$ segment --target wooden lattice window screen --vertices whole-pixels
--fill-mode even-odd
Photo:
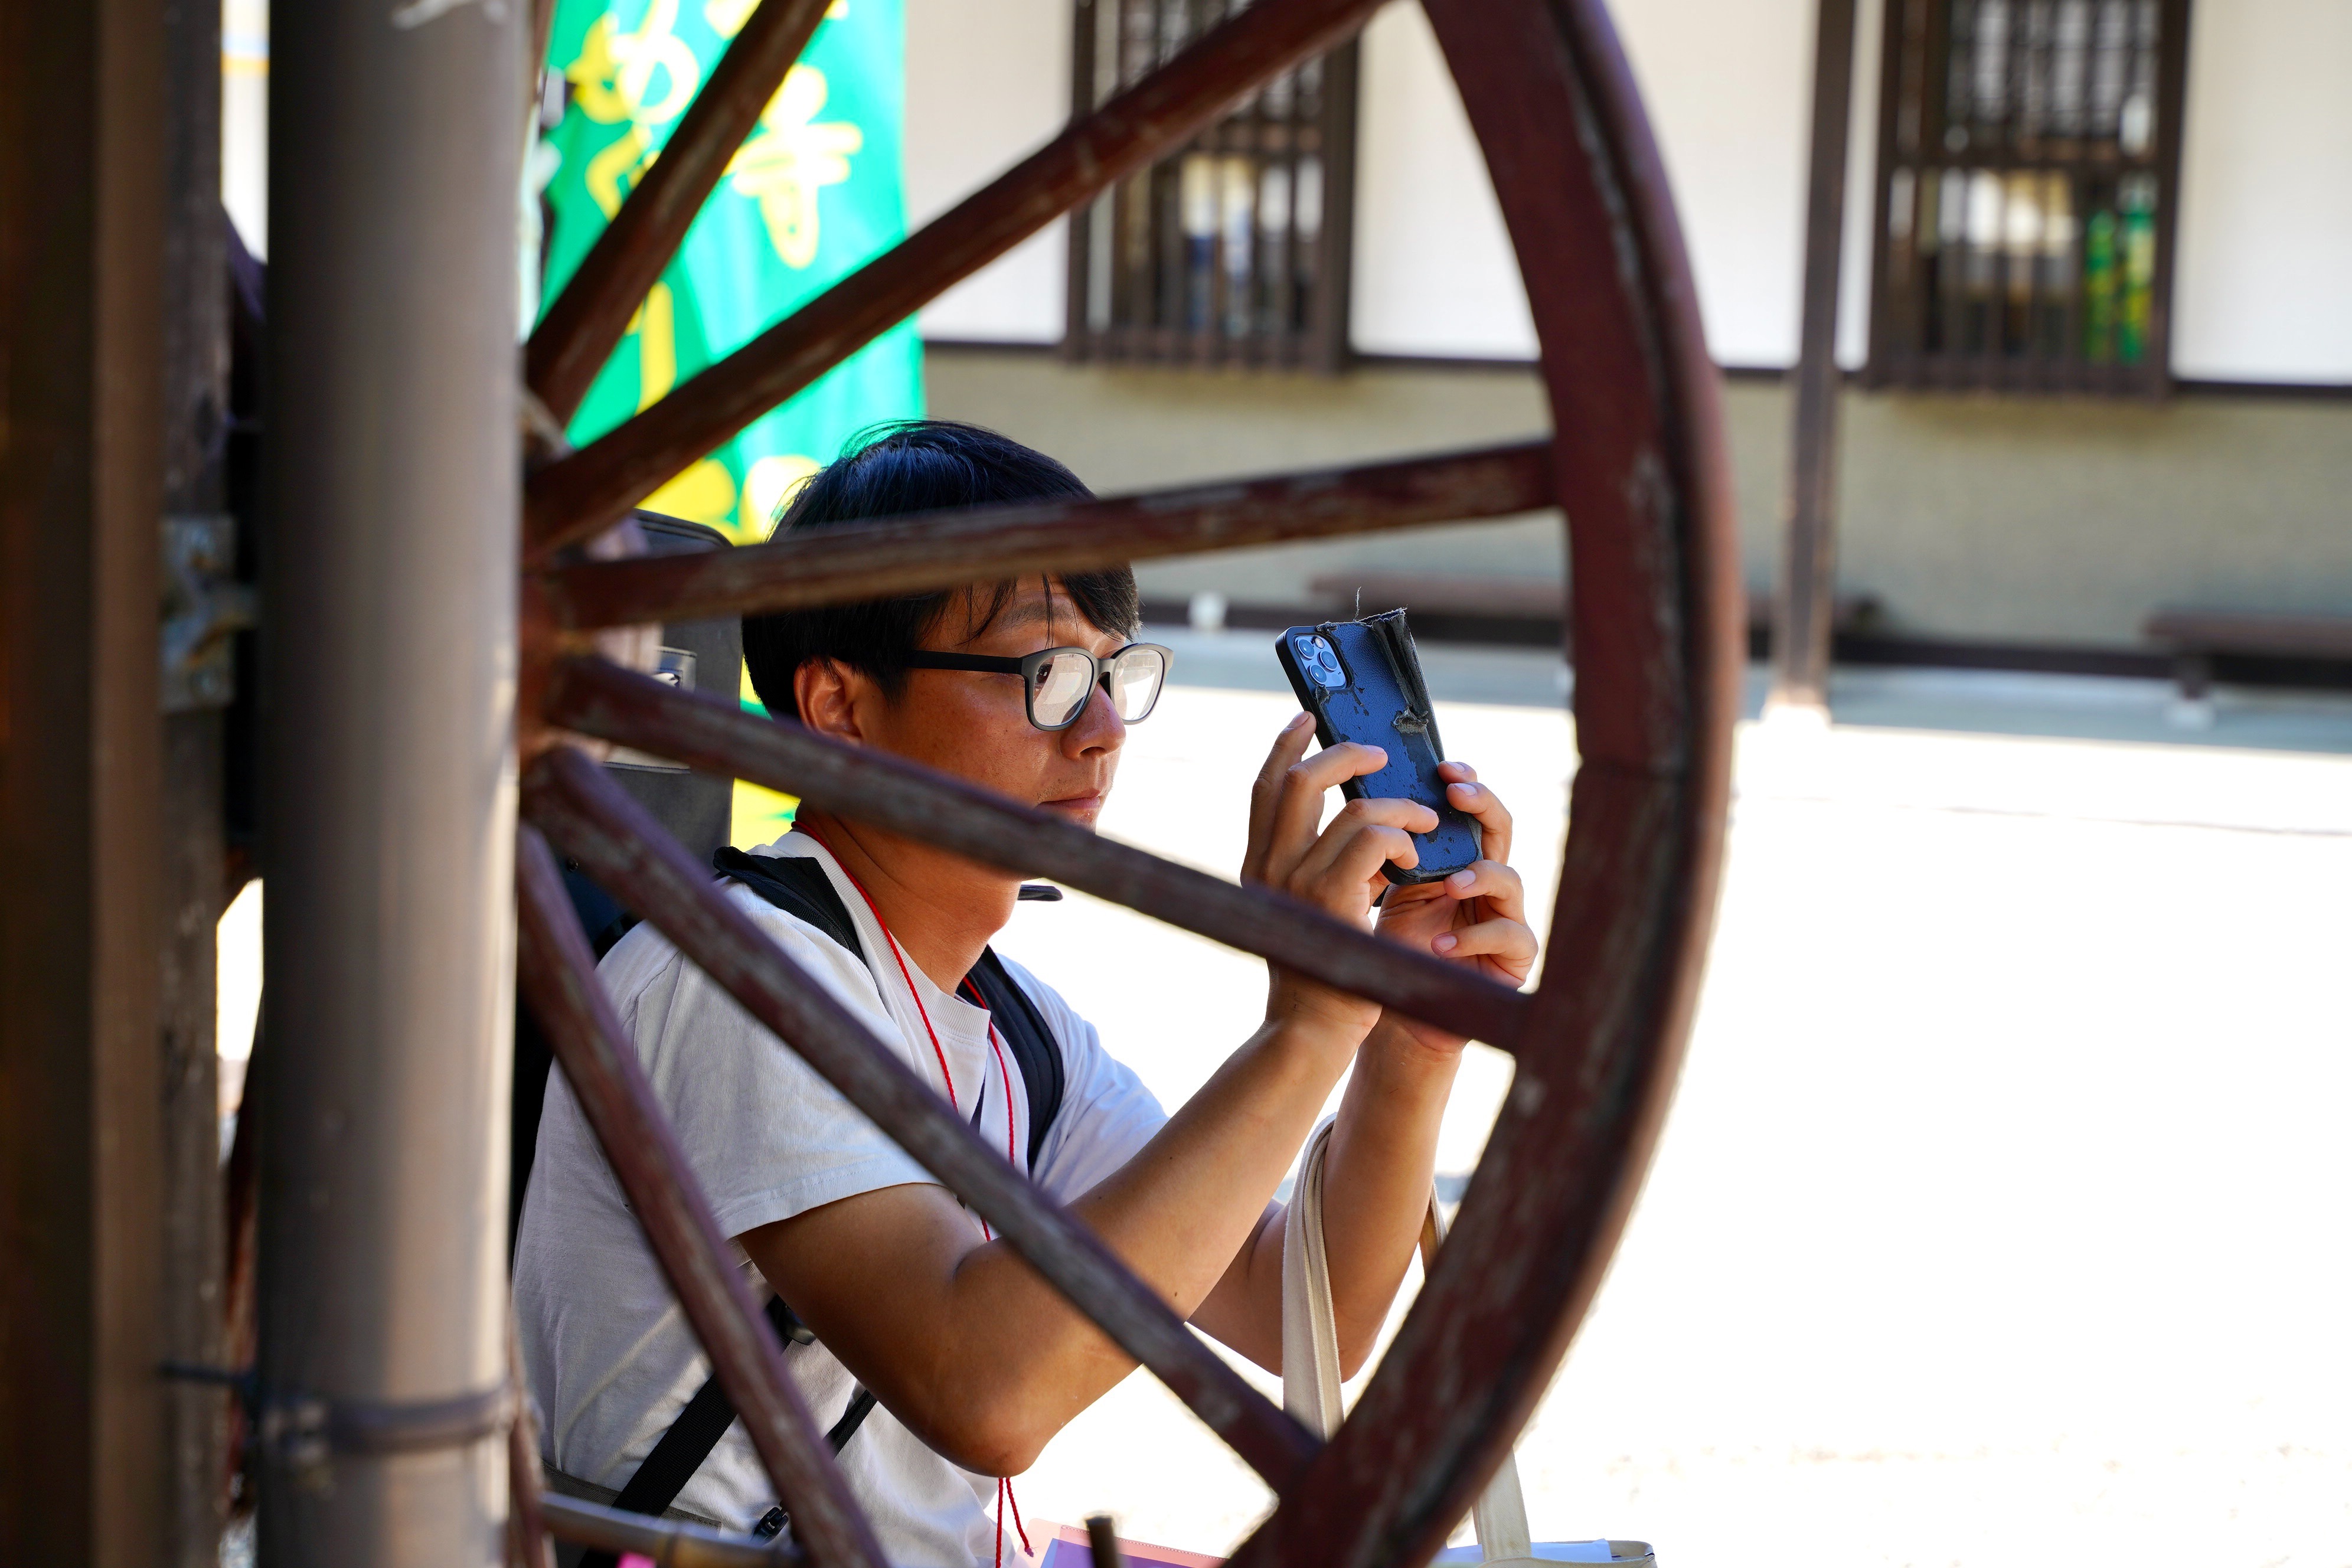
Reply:
[[[2166,391],[2189,0],[1887,0],[1882,81],[1869,383],[1878,385],[2155,395]]]
[[[1356,123],[1357,45],[1353,41],[1272,79],[1187,144],[1070,217],[1066,354],[1073,359],[1304,368],[1330,374],[1343,367],[1348,358],[1348,306]],[[1161,64],[1248,0],[1076,0],[1072,108],[1079,116]]]

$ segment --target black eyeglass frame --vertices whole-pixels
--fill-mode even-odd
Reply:
[[[1120,647],[1107,658],[1098,658],[1081,647],[1065,646],[1047,647],[1019,658],[918,651],[906,658],[905,668],[991,673],[1018,674],[1023,679],[1024,709],[1033,727],[1052,733],[1070,727],[1083,716],[1088,702],[1081,701],[1067,719],[1055,725],[1040,721],[1034,710],[1038,668],[1055,656],[1075,654],[1088,660],[1094,667],[1087,690],[1107,687],[1112,669],[1119,659],[1137,649],[1156,653],[1160,659],[1160,679],[1143,712],[1122,721],[1129,723],[1142,722],[1155,709],[1173,660],[1173,650],[1162,645],[1135,641]]]

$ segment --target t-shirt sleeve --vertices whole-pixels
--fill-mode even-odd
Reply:
[[[658,935],[641,926],[608,954],[604,971],[651,1082],[723,1234],[733,1237],[858,1194],[934,1179],[778,1037]],[[740,901],[767,935],[887,1044],[898,1036],[861,960],[790,916],[742,895]]]
[[[1168,1121],[1162,1106],[1133,1070],[1104,1048],[1096,1027],[1075,1013],[1058,994],[1022,966],[1008,960],[1004,965],[1037,1005],[1061,1049],[1065,1069],[1065,1091],[1061,1108],[1039,1153],[1034,1179],[1056,1200],[1066,1203],[1085,1194],[1129,1161]]]

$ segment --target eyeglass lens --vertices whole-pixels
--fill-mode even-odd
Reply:
[[[1093,690],[1096,662],[1080,649],[1055,650],[1035,668],[1031,710],[1034,722],[1047,729],[1060,728],[1076,717]]]
[[[1165,673],[1165,659],[1156,648],[1133,647],[1120,652],[1109,670],[1109,692],[1114,707],[1124,721],[1134,722],[1149,715],[1156,702]]]

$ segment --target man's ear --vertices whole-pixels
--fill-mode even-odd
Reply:
[[[857,716],[858,702],[872,683],[839,660],[815,658],[801,664],[793,675],[794,699],[803,726],[833,738],[861,743],[864,738]]]

